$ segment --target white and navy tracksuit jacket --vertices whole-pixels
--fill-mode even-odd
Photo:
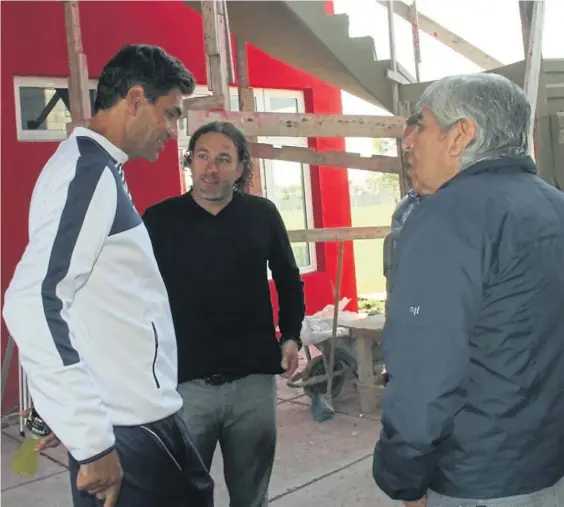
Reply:
[[[125,189],[120,176],[121,166],[128,157],[102,136],[80,126],[61,144],[42,170],[32,195],[29,218],[29,241],[5,296],[3,315],[8,328],[18,346],[23,367],[28,377],[30,390],[36,409],[78,462],[89,461],[112,448],[114,442],[113,425],[134,426],[160,420],[178,411],[183,403],[177,392],[177,356],[175,335],[166,290],[155,260],[149,236]]]

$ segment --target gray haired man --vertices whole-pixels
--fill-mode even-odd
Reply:
[[[533,160],[528,155],[531,107],[523,91],[504,77],[492,74],[447,77],[428,86],[409,121],[417,127],[402,141],[412,172],[412,189],[427,196],[411,213],[397,245],[392,275],[394,280],[383,337],[383,352],[390,380],[382,398],[382,432],[374,453],[373,474],[378,486],[393,499],[428,507],[537,505],[564,505],[564,195],[538,178]]]

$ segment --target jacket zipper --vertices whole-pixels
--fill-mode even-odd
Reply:
[[[156,372],[156,364],[158,353],[159,342],[158,335],[155,325],[152,321],[151,323],[153,330],[155,345],[155,350],[154,357],[152,365],[152,371],[153,375],[157,388],[161,389],[160,388],[160,384],[157,377]]]

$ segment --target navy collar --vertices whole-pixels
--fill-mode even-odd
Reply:
[[[503,174],[509,176],[522,173],[537,174],[537,169],[534,160],[528,155],[519,155],[515,156],[509,155],[481,160],[475,163],[462,170],[449,180],[442,185],[439,190],[463,178],[484,173],[490,173]]]
[[[128,159],[127,154],[117,147],[106,138],[100,134],[82,126],[78,126],[73,129],[70,137],[89,137],[98,143],[112,158],[119,165],[123,165]]]
[[[535,163],[529,155],[520,155],[514,156],[510,155],[506,155],[479,161],[462,170],[459,174],[478,174],[484,172],[491,172],[511,174],[515,174],[525,172],[536,174],[537,170]]]

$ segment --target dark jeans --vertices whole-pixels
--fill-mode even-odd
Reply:
[[[276,387],[275,378],[271,375],[250,375],[222,385],[211,385],[202,380],[195,380],[180,384],[178,389],[184,400],[183,415],[195,444],[206,466],[210,468],[215,450],[219,442],[223,457],[224,476],[230,499],[230,507],[268,507],[268,488],[275,456],[277,430],[276,425]]]
[[[163,420],[141,426],[127,427],[115,427],[116,447],[124,473],[124,478],[116,507],[213,507],[213,494],[214,484],[209,474],[193,444],[180,414],[176,414]],[[70,474],[73,502],[74,507],[101,507],[104,503],[93,496],[77,490],[76,483],[79,464],[69,455]]]

